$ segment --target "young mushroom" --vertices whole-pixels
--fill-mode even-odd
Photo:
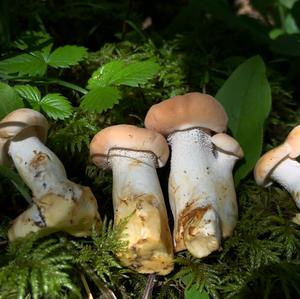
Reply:
[[[255,179],[257,184],[264,187],[270,186],[275,181],[285,188],[291,195],[295,202],[297,207],[300,209],[300,163],[296,159],[300,153],[300,125],[298,125],[289,133],[284,143],[274,148],[263,155],[258,161],[255,167],[254,172]]]
[[[66,173],[63,165],[56,155],[44,145],[46,139],[48,127],[47,121],[41,113],[33,110],[24,108],[12,112],[5,117],[0,123],[0,141],[1,146],[0,151],[1,163],[5,165],[14,165],[18,171],[21,177],[32,191],[33,199],[33,205],[15,219],[8,233],[9,239],[12,241],[18,238],[26,236],[30,232],[42,231],[43,234],[48,234],[55,231],[65,231],[76,236],[85,236],[89,235],[93,225],[97,227],[100,223],[100,218],[97,209],[97,203],[95,198],[89,188],[74,183],[67,179]]]
[[[146,127],[166,135],[171,146],[171,165],[169,181],[169,198],[174,220],[174,227],[173,240],[176,251],[188,249],[191,254],[199,258],[204,257],[220,247],[220,238],[230,236],[236,224],[238,214],[235,191],[231,172],[236,160],[243,155],[240,147],[234,139],[225,134],[216,134],[226,130],[227,122],[227,116],[222,106],[211,96],[194,92],[181,96],[177,96],[152,106],[146,115],[145,122]]]
[[[126,253],[122,253],[119,257],[122,263],[140,273],[157,273],[161,275],[165,275],[171,272],[173,268],[173,251],[170,231],[169,230],[167,214],[163,196],[156,171],[156,167],[163,167],[169,157],[169,151],[167,143],[163,136],[150,130],[130,125],[115,125],[104,129],[95,135],[90,144],[90,153],[93,161],[98,167],[103,168],[111,167],[113,174],[113,200],[115,224],[117,224],[123,219],[127,219],[126,227],[123,233],[123,239],[128,241],[128,249]]]

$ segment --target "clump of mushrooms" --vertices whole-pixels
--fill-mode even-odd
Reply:
[[[254,172],[255,179],[257,184],[264,187],[270,186],[275,181],[286,189],[291,195],[295,202],[297,207],[300,209],[300,163],[296,159],[300,154],[300,125],[298,125],[289,133],[286,139],[283,143],[264,154],[258,161],[255,167]],[[297,215],[294,222],[297,223],[299,222]]]
[[[122,263],[140,273],[157,273],[161,275],[165,275],[171,272],[173,268],[173,252],[171,235],[169,230],[167,214],[163,196],[156,171],[156,167],[161,167],[165,165],[169,155],[169,151],[167,143],[163,136],[153,131],[130,125],[115,125],[104,129],[97,133],[92,140],[90,146],[90,152],[92,160],[98,167],[103,168],[111,167],[113,174],[113,196],[114,216],[115,224],[117,224],[123,219],[127,219],[126,227],[123,233],[122,239],[128,241],[128,248],[126,253],[121,253],[119,257]]]
[[[12,241],[20,237],[24,237],[31,232],[35,232],[39,231],[43,234],[48,234],[57,231],[64,231],[76,236],[85,236],[89,235],[93,226],[98,227],[100,224],[100,217],[98,213],[97,201],[89,188],[74,183],[67,179],[65,169],[63,165],[56,155],[48,148],[44,144],[47,136],[48,124],[44,116],[39,112],[29,109],[23,108],[12,112],[5,117],[0,123],[0,164],[9,166],[13,164],[26,184],[31,189],[33,197],[33,202],[30,207],[15,219],[8,233],[8,237]]]
[[[174,219],[174,226],[173,239],[175,250],[180,251],[186,249],[193,255],[200,258],[208,255],[220,247],[221,237],[227,237],[231,235],[237,221],[238,213],[235,190],[232,175],[232,170],[236,161],[243,156],[243,152],[237,141],[223,132],[227,129],[227,116],[222,106],[212,97],[208,95],[194,92],[170,98],[152,106],[146,115],[145,122],[146,128],[156,131],[166,136],[171,146],[171,165],[169,181],[169,200]]]

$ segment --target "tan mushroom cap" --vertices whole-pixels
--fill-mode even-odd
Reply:
[[[90,144],[90,154],[93,161],[98,167],[103,168],[108,166],[109,151],[113,149],[123,149],[132,151],[151,152],[157,157],[157,163],[159,167],[164,166],[168,159],[169,155],[169,150],[168,145],[164,137],[158,133],[144,128],[140,128],[132,125],[115,125],[104,129],[97,133],[93,138]]]
[[[187,93],[188,94],[173,97],[152,106],[147,113],[145,120],[145,127],[149,129],[157,131],[164,135],[168,135],[175,131],[189,129],[189,128],[198,127],[206,128],[219,133],[225,131],[227,126],[227,115],[221,104],[211,96],[206,94],[202,94],[197,92]]]
[[[289,153],[289,157],[291,158],[295,158],[299,156],[300,154],[300,125],[299,125],[292,129],[292,130],[288,135],[284,143],[288,144],[290,147],[291,152]]]
[[[262,156],[258,161],[255,166],[254,172],[254,176],[257,184],[266,187],[272,184],[272,181],[269,180],[269,177],[277,165],[284,159],[289,156],[290,151],[291,153],[291,149],[290,146],[286,143],[284,143],[269,151]]]
[[[0,164],[7,164],[10,160],[7,153],[8,142],[15,137],[25,129],[31,127],[35,128],[36,135],[42,142],[46,141],[48,129],[48,123],[45,117],[40,113],[34,110],[26,108],[22,108],[14,111],[10,113],[1,120],[0,125]]]
[[[232,137],[224,133],[220,133],[213,135],[211,138],[212,143],[214,143],[216,147],[227,153],[239,157],[237,158],[242,158],[244,155],[243,151],[238,142]]]

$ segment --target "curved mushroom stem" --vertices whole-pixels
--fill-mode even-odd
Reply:
[[[234,182],[232,172],[234,165],[238,159],[238,157],[227,153],[217,149],[217,163],[214,164],[213,169],[214,167],[215,181],[216,191],[218,195],[217,207],[219,218],[220,216],[222,231],[222,236],[225,238],[231,236],[234,229],[236,225],[238,217],[238,209],[235,190]]]
[[[300,164],[297,160],[286,157],[281,163],[280,162],[274,170],[271,175],[271,178],[277,182],[281,185],[290,193],[294,200],[298,208],[300,209]]]
[[[195,257],[203,257],[218,249],[220,245],[221,235],[220,221],[218,213],[218,195],[215,180],[217,171],[215,166],[216,160],[214,148],[209,134],[197,128],[182,131],[178,131],[170,135],[168,138],[172,148],[171,167],[169,181],[169,193],[170,203],[174,218],[174,244],[176,252],[187,248]]]
[[[9,149],[9,153],[20,175],[24,181],[32,191],[34,198],[38,199],[47,194],[52,193],[63,196],[68,199],[76,199],[80,198],[82,192],[80,187],[76,184],[68,180],[66,174],[63,164],[61,162],[54,153],[41,142],[40,139],[30,134],[32,129],[28,129],[19,135],[10,142]]]
[[[76,236],[86,236],[90,234],[93,226],[98,227],[101,221],[98,212],[97,202],[90,189],[72,182],[67,179],[66,173],[63,165],[54,153],[50,150],[35,136],[33,129],[26,129],[9,143],[9,153],[20,175],[24,181],[32,191],[34,198],[34,204],[16,218],[8,233],[9,239],[12,241],[21,237],[25,237],[29,232],[43,231],[43,234],[47,234],[57,231],[64,231]]]
[[[111,163],[113,172],[113,200],[116,225],[120,220],[128,217],[128,222],[124,234],[124,239],[129,242],[127,252],[120,254],[120,258],[123,264],[132,268],[141,273],[157,273],[163,275],[168,274],[173,268],[173,258],[171,237],[168,226],[168,220],[162,192],[157,175],[155,167],[156,159],[152,153],[131,151],[118,149],[114,149],[110,151],[109,163]]]

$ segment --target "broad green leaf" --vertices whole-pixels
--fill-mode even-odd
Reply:
[[[66,68],[70,66],[78,64],[81,61],[87,56],[87,49],[83,47],[68,45],[66,46],[57,48],[50,54],[48,60],[48,64],[53,67],[60,68]]]
[[[189,288],[186,288],[184,292],[184,299],[208,299],[210,298],[206,291],[201,291],[195,286],[197,285],[194,285]]]
[[[236,69],[227,80],[218,92],[216,97],[224,107],[228,115],[229,121],[228,125],[234,138],[238,141],[243,149],[245,155],[244,159],[238,168],[235,174],[235,179],[236,185],[251,171],[261,154],[263,139],[263,132],[264,122],[270,112],[271,104],[271,96],[270,87],[266,75],[264,62],[258,55],[247,60]]]
[[[83,100],[80,105],[83,109],[88,111],[91,112],[102,112],[108,109],[111,109],[114,105],[118,103],[120,98],[121,98],[121,95],[117,88],[111,87],[97,87],[88,92],[83,98]]]
[[[279,0],[280,3],[284,6],[289,9],[291,9],[298,0]]]
[[[32,52],[34,53],[27,54],[23,54],[10,58],[0,61],[0,72],[2,72],[8,74],[13,74],[15,73],[21,76],[27,75],[32,76],[42,76],[46,73],[47,65],[45,61],[41,52]]]
[[[295,20],[291,14],[288,14],[285,19],[283,24],[285,29],[288,35],[289,34],[299,33],[299,29],[295,21]]]
[[[64,119],[69,117],[72,113],[72,107],[70,103],[65,97],[60,94],[56,93],[50,93],[43,97],[40,102],[40,106],[45,113],[50,117],[54,119]]]
[[[101,67],[95,71],[93,73],[91,77],[88,81],[88,89],[92,89],[98,87],[103,87],[111,85],[114,81],[114,76],[119,72],[125,67],[125,65],[124,61],[119,60],[115,60],[105,64]]]
[[[14,184],[17,189],[22,195],[26,200],[28,203],[32,203],[32,200],[28,189],[24,183],[19,175],[11,169],[7,167],[0,165],[0,176],[4,177],[8,179]]]
[[[91,78],[88,82],[88,88],[91,89],[97,87],[103,87],[113,85],[126,85],[135,87],[146,82],[150,79],[154,77],[157,73],[159,69],[159,65],[151,60],[142,61],[126,64],[122,60],[117,60],[106,64],[94,72]]]
[[[6,84],[0,82],[0,120],[4,117],[9,113],[17,109],[24,107],[23,103],[21,99],[18,95],[13,88]]]

